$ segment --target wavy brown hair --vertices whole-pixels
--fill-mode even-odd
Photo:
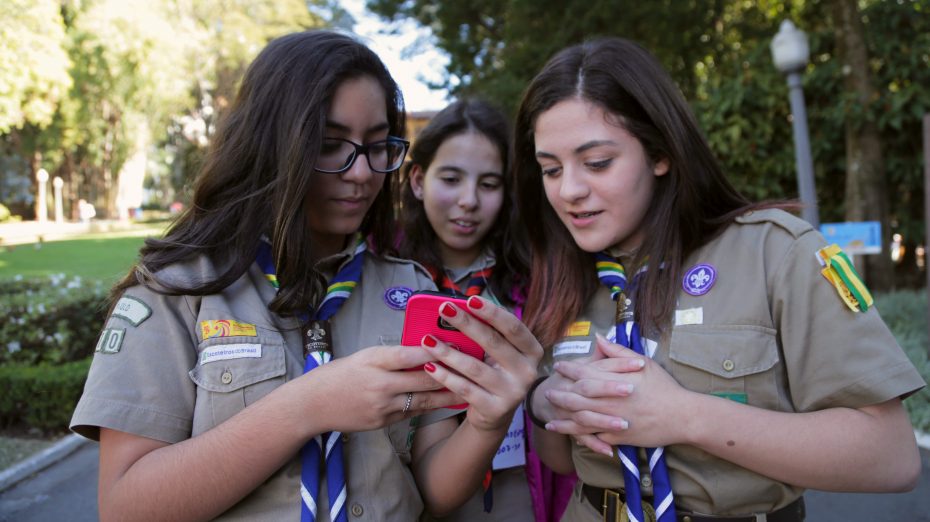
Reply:
[[[306,194],[313,189],[314,168],[324,135],[325,122],[335,92],[344,81],[364,76],[374,78],[384,90],[390,135],[404,137],[404,103],[398,87],[380,59],[364,45],[349,36],[326,31],[309,31],[286,35],[271,41],[249,66],[235,100],[214,137],[194,187],[192,205],[182,213],[161,239],[147,239],[140,253],[140,259],[127,276],[113,287],[111,300],[131,286],[140,284],[167,295],[206,295],[221,291],[240,277],[254,261],[262,234],[271,239],[280,290],[268,308],[278,313],[291,314],[315,304],[325,291],[325,280],[311,269],[312,244],[306,218]],[[390,252],[393,227],[391,176],[386,176],[382,189],[362,223],[360,231],[369,235],[377,252]],[[201,256],[209,257],[219,269],[214,279],[181,283],[158,277],[164,267]]]
[[[401,226],[402,234],[399,248],[400,256],[415,260],[427,266],[442,270],[443,264],[438,253],[438,238],[427,217],[423,202],[415,196],[409,182],[413,165],[419,166],[424,172],[428,169],[441,145],[450,138],[469,132],[476,132],[486,137],[498,150],[502,163],[504,198],[496,220],[483,240],[484,246],[489,246],[496,259],[495,268],[487,282],[494,296],[510,305],[514,302],[511,293],[515,285],[525,282],[524,267],[512,225],[515,207],[511,176],[506,175],[510,166],[511,125],[503,112],[487,102],[479,99],[463,99],[451,104],[435,115],[417,136],[410,152],[410,160],[405,168],[400,191]]]
[[[661,260],[664,268],[648,270],[636,290],[636,318],[649,328],[662,330],[675,305],[683,260],[746,210],[771,204],[753,205],[730,184],[719,166],[692,111],[672,79],[652,55],[636,43],[620,38],[603,38],[566,48],[549,60],[524,93],[515,124],[514,162],[515,192],[521,220],[532,225],[524,228],[531,247],[531,275],[525,320],[545,347],[560,339],[568,324],[578,316],[599,285],[593,255],[579,249],[545,197],[540,167],[535,158],[534,127],[538,116],[563,100],[581,99],[604,109],[612,118],[640,141],[650,161],[669,160],[670,172],[657,178],[655,191],[642,227],[648,232],[633,261],[639,267],[644,259]]]

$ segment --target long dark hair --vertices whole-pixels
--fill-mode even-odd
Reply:
[[[286,35],[271,41],[249,66],[236,98],[212,142],[203,167],[195,184],[192,205],[181,214],[162,239],[147,239],[138,263],[114,288],[110,298],[116,297],[126,288],[140,283],[158,292],[170,295],[205,295],[219,292],[239,278],[254,261],[261,235],[271,239],[280,290],[268,308],[288,315],[315,303],[325,290],[325,280],[312,270],[311,253],[313,249],[307,229],[305,195],[313,188],[314,166],[321,147],[327,114],[336,90],[344,81],[364,76],[374,78],[384,90],[390,135],[404,136],[404,105],[399,89],[380,59],[368,48],[349,36],[325,31],[310,31]],[[386,176],[384,184],[361,226],[361,233],[369,234],[377,252],[389,252],[394,228],[390,176]],[[181,283],[160,278],[158,272],[169,265],[202,255],[209,257],[217,267],[218,275],[212,279]]]
[[[511,131],[510,124],[505,114],[489,103],[479,99],[463,99],[451,104],[435,115],[417,136],[410,152],[410,159],[404,170],[400,199],[402,239],[399,249],[400,255],[441,271],[443,266],[437,244],[438,238],[428,220],[423,202],[415,197],[409,182],[412,169],[416,165],[424,171],[428,169],[441,145],[450,138],[468,132],[476,132],[486,137],[498,150],[502,161],[503,183],[503,199],[501,208],[494,223],[483,241],[489,247],[496,259],[496,265],[487,283],[495,296],[509,303],[513,302],[511,292],[515,284],[522,281],[519,275],[524,272],[523,266],[516,254],[517,250],[511,224],[514,212],[512,181],[509,175]]]
[[[516,120],[514,171],[518,208],[523,222],[533,224],[525,229],[532,251],[532,278],[526,308],[526,321],[545,347],[554,343],[591,297],[598,285],[593,255],[580,250],[546,199],[539,166],[535,158],[534,127],[539,115],[565,99],[582,99],[602,108],[642,143],[650,162],[669,161],[669,173],[656,178],[656,189],[641,227],[648,232],[632,263],[639,267],[644,259],[661,260],[665,268],[648,270],[636,292],[636,317],[648,327],[662,329],[674,306],[684,258],[706,242],[752,204],[727,181],[691,110],[672,79],[652,55],[636,43],[620,38],[604,38],[569,47],[550,59],[525,92]]]

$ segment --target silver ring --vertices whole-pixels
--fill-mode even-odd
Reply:
[[[405,404],[402,413],[406,414],[409,410],[411,408],[413,397],[413,392],[408,392],[406,398]]]

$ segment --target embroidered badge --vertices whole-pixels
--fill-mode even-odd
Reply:
[[[384,302],[391,308],[397,310],[405,310],[408,300],[413,293],[413,290],[407,287],[392,287],[387,289],[384,295]]]
[[[689,269],[685,274],[682,283],[683,290],[693,296],[701,296],[707,293],[715,283],[717,276],[716,268],[708,264],[698,264]]]
[[[102,333],[95,348],[95,352],[110,354],[114,354],[119,352],[122,344],[125,332],[125,329],[111,328],[107,328]]]
[[[215,337],[246,336],[257,336],[256,326],[248,323],[244,323],[229,319],[222,319],[220,320],[208,320],[200,322],[202,338],[204,340]]]
[[[118,301],[113,310],[112,316],[121,318],[128,321],[134,326],[138,326],[153,314],[151,308],[139,299],[128,296],[124,296]]]
[[[819,263],[824,267],[821,271],[822,275],[833,285],[843,302],[854,312],[866,312],[873,303],[873,298],[849,259],[838,245],[833,244],[817,251],[816,256]]]
[[[245,358],[260,358],[262,355],[262,348],[261,344],[239,343],[241,344],[232,344],[212,346],[205,349],[200,353],[200,365],[222,360]]]
[[[585,336],[589,335],[590,331],[591,321],[578,321],[571,324],[567,329],[565,334],[567,337],[578,336]]]

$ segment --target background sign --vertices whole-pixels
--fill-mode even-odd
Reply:
[[[882,252],[881,239],[881,226],[879,221],[868,221],[864,222],[822,223],[820,229],[828,244],[836,243],[848,254],[876,254]]]

